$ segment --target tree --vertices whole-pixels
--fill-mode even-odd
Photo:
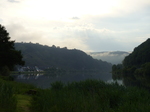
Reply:
[[[2,74],[3,68],[9,67],[8,68],[9,70],[13,70],[14,66],[17,65],[24,65],[25,62],[22,60],[23,56],[22,57],[21,51],[19,51],[15,50],[14,43],[16,41],[11,41],[9,35],[9,34],[5,28],[4,26],[0,25],[0,70]]]
[[[150,57],[149,59],[150,53],[150,39],[149,37],[146,41],[139,45],[140,46],[135,47],[134,51],[129,55],[125,57],[124,61],[123,59],[123,64],[125,67],[129,66],[127,67],[132,66],[137,66],[135,67],[140,68],[141,65],[145,63],[150,62]]]

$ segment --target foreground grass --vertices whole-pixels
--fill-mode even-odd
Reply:
[[[30,108],[31,104],[30,106],[31,96],[27,95],[18,94],[16,97],[18,102],[17,103],[17,112],[30,112]]]
[[[12,81],[8,81],[0,79],[0,112],[30,112],[29,108],[31,99],[32,98],[31,95],[28,95],[25,93],[31,89],[35,89],[35,87],[31,85],[20,83]]]
[[[0,80],[0,112],[149,112],[150,110],[150,96],[149,92],[143,89],[134,87],[128,87],[120,86],[116,83],[110,84],[105,83],[101,81],[95,80],[89,80],[78,82],[74,82],[66,84],[64,84],[61,82],[56,82],[51,84],[51,88],[47,89],[38,89],[31,85],[24,84],[11,81],[6,81]],[[36,90],[37,93],[32,95],[27,94],[27,91],[31,90],[32,89]]]
[[[61,82],[57,82],[53,83],[51,88],[49,89],[44,90],[40,90],[38,94],[34,96],[31,102],[31,111],[34,112],[149,112],[150,110],[150,96],[149,92],[143,89],[132,87],[125,88],[124,86],[120,86],[117,84],[107,84],[101,81],[93,80],[85,80],[87,81],[76,82],[65,85]]]
[[[13,85],[12,87],[9,83],[3,82],[5,81],[0,80],[0,112],[15,112],[16,110],[16,103],[17,105],[16,95],[14,94],[14,90]]]

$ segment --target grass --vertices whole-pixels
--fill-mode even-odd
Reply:
[[[5,112],[15,112],[16,108],[17,101],[16,96],[14,93],[14,87],[8,83],[2,80],[0,80],[0,111]]]
[[[27,95],[26,92],[32,89],[34,89],[36,88],[32,85],[16,82],[12,81],[8,81],[0,79],[0,112],[29,112],[30,110],[30,104],[32,96],[31,95]]]
[[[133,87],[129,87],[127,88],[123,86],[119,86],[117,83],[111,84],[107,84],[101,81],[95,80],[85,80],[87,81],[76,82],[70,83],[66,85],[60,82],[56,82],[51,84],[52,87],[48,89],[42,90],[40,90],[38,94],[34,96],[32,100],[31,101],[31,111],[34,112],[149,112],[150,110],[150,96],[149,92],[143,89]]]
[[[129,87],[119,86],[117,83],[109,84],[99,80],[89,80],[65,84],[59,81],[51,84],[51,88],[45,89],[38,89],[31,85],[16,82],[0,80],[0,112],[149,112],[150,110],[150,96],[149,91],[146,90],[141,88],[133,87]],[[32,95],[26,93],[30,90],[36,90],[37,93]]]
[[[18,94],[16,97],[18,102],[17,105],[17,112],[30,112],[30,105],[31,107],[30,102],[32,97],[28,95],[24,95]]]

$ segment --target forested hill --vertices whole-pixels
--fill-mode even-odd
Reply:
[[[150,38],[148,39],[144,42],[138,46],[136,47],[135,48],[133,52],[128,56],[126,57],[125,58],[123,62],[124,66],[134,66],[139,67],[143,64],[144,64],[148,62],[150,62]]]
[[[139,45],[140,46],[135,47],[134,51],[132,53],[125,57],[125,58],[122,65],[121,64],[115,65],[112,66],[112,71],[113,77],[114,79],[118,78],[122,78],[124,80],[124,84],[127,86],[131,86],[135,85],[137,86],[146,88],[150,90],[150,38],[149,38],[144,42]]]
[[[46,46],[41,45],[37,43],[38,44],[28,43],[15,43],[15,48],[22,51],[24,61],[26,66],[37,66],[43,69],[44,68],[50,67],[54,67],[66,69],[75,69],[79,70],[88,69],[104,71],[111,71],[111,66],[113,66],[109,63],[105,62],[101,60],[94,59],[90,56],[85,53],[85,52],[75,49],[67,49],[66,47],[62,48],[56,47],[53,45],[52,47]]]

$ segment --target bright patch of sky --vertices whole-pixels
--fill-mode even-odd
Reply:
[[[0,24],[6,27],[10,34],[12,40],[16,40],[16,42],[29,42],[38,43],[51,46],[53,45],[62,47],[66,47],[70,49],[74,48],[82,50],[87,52],[88,51],[131,51],[137,46],[150,37],[150,31],[149,33],[150,25],[150,0],[88,0],[0,0]]]

